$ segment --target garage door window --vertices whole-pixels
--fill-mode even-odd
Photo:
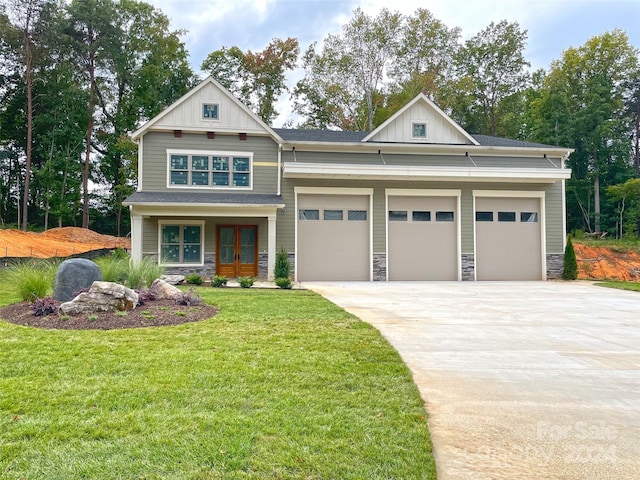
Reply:
[[[415,222],[427,222],[431,221],[431,212],[429,211],[413,211],[412,214],[412,221]]]
[[[389,217],[389,221],[407,221],[408,215],[407,216],[407,211],[393,210],[388,211]]]
[[[348,220],[351,221],[366,221],[367,219],[367,211],[365,210],[348,210]]]
[[[341,210],[324,210],[324,214],[323,217],[325,221],[339,221],[343,220],[343,211]]]
[[[476,221],[479,222],[493,222],[493,212],[489,211],[479,211],[477,212],[476,213]]]
[[[300,209],[299,212],[299,219],[302,220],[319,220],[319,210],[315,209]]]
[[[515,212],[498,212],[498,221],[501,222],[515,222],[516,220],[516,216]]]
[[[452,211],[437,211],[436,214],[436,222],[453,222],[454,220],[454,212]]]
[[[520,216],[520,220],[521,222],[532,223],[537,223],[538,221],[538,216],[537,212],[521,212]]]

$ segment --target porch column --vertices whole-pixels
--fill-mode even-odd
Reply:
[[[134,262],[140,262],[142,259],[142,247],[143,243],[142,230],[142,216],[138,215],[131,215],[131,260]]]
[[[267,256],[268,254],[267,263],[267,279],[270,281],[274,280],[274,275],[276,252],[276,215],[268,215],[268,241]]]

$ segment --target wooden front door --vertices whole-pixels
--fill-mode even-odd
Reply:
[[[216,275],[224,276],[229,278],[245,276],[257,277],[258,273],[258,244],[257,225],[218,225],[216,233]]]

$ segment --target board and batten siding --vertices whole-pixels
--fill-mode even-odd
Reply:
[[[412,123],[426,123],[426,138],[422,142],[448,144],[470,144],[470,141],[438,112],[434,108],[427,104],[422,102],[416,102],[374,136],[370,141],[379,142],[421,142],[412,137]]]
[[[278,145],[270,138],[247,135],[247,140],[239,140],[238,135],[228,135],[216,134],[215,139],[208,139],[206,134],[183,134],[181,138],[175,138],[172,133],[160,132],[150,132],[142,137],[143,146],[142,191],[221,191],[232,191],[236,192],[247,191],[254,193],[273,194],[277,192],[277,174]],[[192,187],[167,187],[167,181],[168,163],[167,150],[197,150],[205,152],[242,152],[253,153],[253,190],[220,188],[195,189]]]

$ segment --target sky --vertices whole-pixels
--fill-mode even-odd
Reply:
[[[525,55],[533,70],[540,68],[548,69],[551,61],[561,58],[563,51],[570,47],[579,47],[592,37],[617,28],[626,30],[632,45],[640,49],[640,0],[425,0],[421,1],[393,0],[239,0],[147,0],[165,13],[170,19],[172,28],[187,31],[183,37],[193,70],[200,73],[200,65],[209,53],[224,47],[238,46],[242,50],[262,51],[273,38],[295,37],[299,40],[302,52],[314,41],[320,46],[327,35],[339,33],[343,25],[351,19],[353,11],[358,7],[371,16],[375,16],[384,7],[410,15],[419,7],[428,9],[434,16],[450,28],[461,27],[463,41],[473,36],[493,22],[504,20],[515,22],[528,31],[528,40]],[[273,124],[278,126],[288,119],[295,118],[291,112],[291,104],[286,95],[276,104],[280,115]],[[301,69],[288,74],[288,82],[291,88],[303,75]]]

